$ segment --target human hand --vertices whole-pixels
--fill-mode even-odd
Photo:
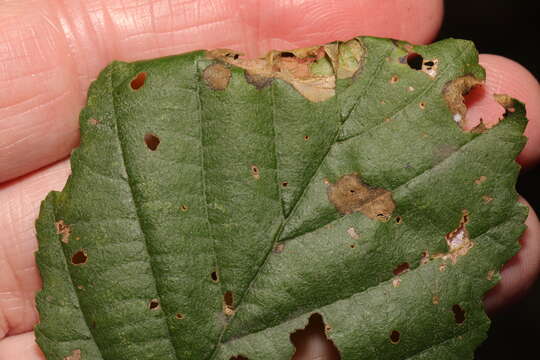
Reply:
[[[271,49],[285,49],[324,43],[338,39],[348,39],[357,35],[371,35],[403,39],[415,43],[427,43],[434,38],[442,20],[442,0],[345,0],[338,2],[319,0],[290,2],[243,0],[188,1],[84,0],[59,1],[47,0],[4,0],[0,6],[0,177],[0,308],[0,359],[38,360],[43,358],[33,339],[32,329],[38,319],[34,304],[34,296],[41,284],[34,257],[37,246],[34,228],[40,202],[50,190],[61,190],[69,173],[69,165],[65,158],[78,142],[78,114],[84,103],[88,86],[102,68],[114,59],[127,61],[168,55],[201,48],[232,48],[253,56],[260,55]],[[540,88],[537,81],[523,68],[507,59],[483,54],[480,61],[487,69],[488,77],[484,93],[478,92],[478,99],[468,112],[468,118],[497,119],[503,110],[489,100],[488,93],[507,93],[527,103],[529,123],[526,133],[530,140],[520,158],[521,163],[532,167],[540,160]],[[488,311],[493,311],[521,293],[535,280],[540,268],[540,229],[537,217],[532,210],[527,223],[529,227],[522,238],[523,249],[504,269],[502,283],[485,298]],[[297,360],[318,359],[326,350],[321,335],[301,336]]]

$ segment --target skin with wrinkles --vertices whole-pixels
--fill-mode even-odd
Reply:
[[[415,43],[426,43],[433,39],[442,19],[442,1],[395,0],[382,2],[375,0],[269,2],[257,1],[187,1],[7,0],[0,4],[0,294],[0,340],[0,359],[42,360],[30,331],[37,320],[33,304],[34,293],[41,287],[33,255],[37,246],[33,228],[40,202],[50,190],[61,190],[69,173],[69,166],[65,160],[53,166],[47,166],[66,157],[78,141],[77,116],[84,102],[88,85],[102,68],[113,59],[129,61],[178,53],[200,48],[232,48],[252,56],[259,55],[272,48],[283,49],[308,46],[361,34],[399,38]],[[489,93],[506,93],[525,102],[530,122],[526,132],[530,140],[520,159],[525,166],[534,166],[540,155],[538,121],[540,117],[540,88],[536,79],[522,67],[508,59],[490,55],[481,55],[480,62],[487,68],[487,81],[483,92],[477,94],[468,113],[468,118],[480,117],[496,119],[499,108],[490,98]],[[494,309],[523,293],[537,275],[539,267],[538,220],[531,211],[527,223],[529,227],[521,241],[524,249],[505,267],[502,283],[486,299],[487,308]],[[325,351],[314,345],[303,352],[299,350],[297,359],[313,359]]]

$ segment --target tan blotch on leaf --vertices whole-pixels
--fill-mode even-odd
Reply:
[[[328,196],[329,200],[341,214],[350,214],[354,212],[360,212],[372,219],[383,221],[387,221],[391,215],[395,208],[395,204],[392,198],[392,192],[381,188],[371,188],[363,183],[358,175],[354,173],[342,176],[335,184],[330,184],[328,188]]]
[[[81,360],[81,350],[77,349],[72,351],[71,355],[64,357],[64,360]]]
[[[467,108],[464,102],[464,97],[474,86],[482,84],[482,81],[471,75],[465,75],[467,76],[460,77],[446,84],[443,90],[443,95],[452,114],[454,119],[459,125],[461,128],[466,122],[466,118]]]
[[[487,179],[487,177],[485,176],[481,176],[475,180],[475,184],[480,185],[486,181]]]
[[[485,204],[488,204],[494,200],[494,198],[490,196],[486,195],[485,195],[483,196],[482,197],[482,198]]]
[[[67,244],[69,241],[69,237],[71,233],[71,229],[69,225],[65,224],[63,220],[59,220],[59,221],[55,223],[56,231],[57,234],[62,235],[61,241]]]
[[[352,227],[348,229],[347,232],[352,239],[359,239],[359,236],[356,231],[355,228]]]
[[[280,79],[292,85],[299,93],[312,102],[321,102],[335,96],[336,74],[338,78],[351,77],[362,67],[365,56],[365,50],[357,39],[343,43],[339,43],[293,50],[288,52],[274,51],[269,52],[265,57],[256,59],[246,59],[230,50],[219,49],[207,52],[207,57],[233,65],[246,70],[246,76],[249,82],[259,88],[266,86],[274,78]],[[318,71],[316,65],[326,61],[330,70]]]
[[[217,90],[224,90],[228,87],[231,77],[231,71],[227,67],[222,64],[217,63],[208,66],[203,72],[203,78],[210,88]]]

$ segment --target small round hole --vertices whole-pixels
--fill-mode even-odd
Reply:
[[[72,257],[72,264],[77,265],[81,265],[86,263],[88,258],[88,256],[84,250],[78,250]]]
[[[456,304],[452,306],[452,310],[454,314],[454,317],[456,324],[463,324],[463,323],[465,320],[465,311],[458,305]]]
[[[396,330],[393,330],[390,335],[390,340],[392,344],[398,344],[400,341],[400,332]]]
[[[282,187],[287,187],[288,186],[288,182],[287,181],[283,181],[285,182],[282,182],[281,186],[282,184]]]
[[[180,210],[183,212],[189,211],[187,210],[189,209],[187,205],[184,204],[180,206]]]
[[[144,141],[146,145],[151,151],[155,151],[158,147],[160,143],[160,141],[159,137],[152,133],[149,133],[144,136]]]
[[[214,271],[211,273],[211,277],[212,281],[217,283],[218,281],[219,283],[219,278],[217,272],[218,271]]]
[[[159,301],[156,299],[152,299],[149,304],[149,308],[150,310],[154,310],[159,308]]]
[[[281,55],[281,57],[294,57],[295,55],[293,53],[289,52],[282,52]]]
[[[184,315],[180,313],[176,313],[175,317],[177,320],[181,320],[184,319],[185,316]]]
[[[422,70],[423,58],[420,54],[416,53],[410,53],[407,57],[407,63],[409,66],[410,67],[415,70]]]
[[[401,224],[403,221],[401,216],[397,216],[395,221],[396,221],[397,224]]]
[[[306,135],[305,137],[304,135],[304,140],[306,141],[310,139],[310,136]]]
[[[147,73],[145,72],[141,72],[132,80],[130,84],[132,89],[135,90],[137,90],[141,88],[145,83],[147,77]]]

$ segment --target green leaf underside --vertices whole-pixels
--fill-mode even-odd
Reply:
[[[342,359],[467,359],[484,338],[489,325],[480,299],[499,279],[498,270],[518,249],[517,237],[523,232],[526,209],[517,203],[514,187],[519,168],[514,160],[524,145],[525,107],[518,103],[497,126],[482,133],[465,132],[456,124],[441,92],[449,81],[468,74],[484,79],[473,44],[456,39],[411,48],[426,59],[438,59],[438,72],[434,78],[398,60],[407,55],[404,44],[377,38],[359,38],[366,51],[365,63],[352,78],[337,79],[335,96],[321,102],[311,102],[285,81],[276,78],[260,89],[247,82],[244,69],[227,65],[233,75],[224,90],[213,90],[202,78],[203,71],[215,62],[199,52],[135,63],[115,62],[105,69],[91,87],[87,106],[81,113],[81,146],[71,154],[72,175],[63,191],[51,193],[43,203],[37,225],[40,247],[37,258],[45,288],[36,297],[41,320],[36,329],[37,340],[48,359],[64,359],[80,349],[81,359],[229,359],[240,354],[249,360],[290,359],[295,350],[288,336],[306,325],[311,314],[321,314]],[[344,175],[357,173],[365,184],[390,191],[396,207],[388,221],[378,221],[358,212],[342,216],[328,199],[327,188]],[[432,255],[449,252],[445,236],[458,228],[465,210],[468,214],[466,228],[473,247],[456,261]],[[142,71],[147,75],[143,85],[135,90],[129,85]],[[143,139],[150,134],[160,140],[153,151]],[[465,312],[465,320],[457,323],[453,309],[457,305]],[[395,276],[395,268],[407,262],[410,270]],[[391,343],[391,332],[399,331],[399,343]],[[225,293],[232,294],[232,303],[224,304]]]

